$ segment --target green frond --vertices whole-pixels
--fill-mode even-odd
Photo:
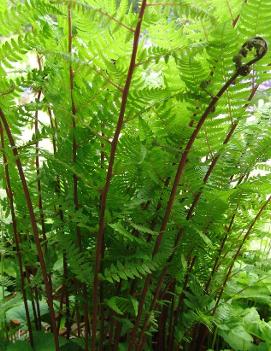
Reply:
[[[148,274],[149,274],[157,269],[156,263],[149,259],[139,260],[135,258],[135,259],[131,261],[127,260],[126,262],[122,262],[118,261],[117,263],[112,263],[109,267],[105,269],[102,275],[103,279],[112,283],[114,282],[118,282],[121,280],[135,279],[138,278],[142,279]]]

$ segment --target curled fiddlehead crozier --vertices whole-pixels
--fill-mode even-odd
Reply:
[[[258,61],[267,53],[268,47],[266,40],[259,36],[256,36],[246,41],[241,48],[238,54],[234,56],[233,60],[236,66],[236,70],[240,75],[244,76],[248,75],[251,69],[251,66]],[[254,53],[254,57],[252,59],[245,63],[243,63],[243,59],[247,57],[249,53]]]

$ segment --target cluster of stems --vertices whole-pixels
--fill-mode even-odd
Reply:
[[[9,170],[9,163],[6,148],[6,139],[11,149],[19,176],[29,216],[49,312],[51,330],[54,337],[55,350],[60,351],[59,341],[61,318],[65,314],[66,338],[70,339],[72,326],[71,298],[69,288],[69,270],[66,251],[63,252],[63,285],[58,316],[55,312],[52,279],[45,260],[47,250],[46,223],[40,176],[41,172],[39,141],[39,117],[38,108],[35,114],[35,162],[37,197],[37,205],[31,197],[28,184],[19,153],[9,123],[7,113],[0,108],[0,134],[6,192],[12,219],[12,227],[20,276],[21,289],[26,315],[30,344],[34,346],[33,327],[30,317],[28,293],[31,299],[35,328],[40,331],[41,324],[39,300],[40,296],[39,291],[31,286],[31,274],[24,262],[21,246],[23,240],[17,226],[18,221]],[[147,0],[142,0],[135,28],[126,27],[133,35],[133,46],[125,82],[121,92],[121,100],[118,118],[110,146],[108,160],[104,148],[104,122],[101,123],[100,165],[105,171],[106,175],[99,202],[99,220],[96,240],[93,273],[93,282],[83,283],[75,280],[75,292],[82,295],[82,301],[76,301],[74,311],[77,327],[77,336],[81,336],[82,330],[85,341],[85,351],[103,350],[104,345],[108,339],[113,351],[117,351],[122,335],[122,325],[116,313],[107,318],[107,313],[104,302],[104,288],[100,277],[106,252],[106,219],[107,201],[113,176],[115,161],[120,135],[124,126],[125,116],[130,89],[137,66],[137,55],[145,12],[148,6],[159,6],[160,4],[147,4]],[[149,273],[145,278],[142,285],[134,281],[129,290],[131,296],[139,296],[138,309],[130,331],[125,335],[128,351],[141,351],[145,349],[151,319],[154,312],[158,314],[158,331],[153,336],[153,344],[156,351],[164,350],[166,346],[171,350],[179,350],[181,346],[175,339],[175,326],[179,323],[184,307],[185,292],[189,286],[190,277],[197,262],[197,255],[192,249],[187,258],[188,265],[183,281],[182,292],[177,296],[178,280],[169,278],[169,269],[176,253],[186,234],[183,227],[176,232],[174,249],[158,276]],[[237,84],[240,76],[264,55],[256,56],[244,66],[237,67],[229,78],[212,98],[195,125],[192,132],[173,167],[176,171],[173,180],[169,177],[164,181],[160,198],[155,208],[154,215],[149,224],[151,229],[159,228],[152,250],[152,259],[160,252],[162,243],[167,234],[167,230],[179,191],[179,187],[185,172],[189,155],[207,119],[213,112],[217,104],[232,84]],[[75,96],[75,74],[73,63],[73,21],[71,4],[69,2],[67,12],[67,35],[69,62],[68,70],[72,144],[71,148],[72,162],[74,169],[78,162],[79,145],[76,132],[78,113]],[[255,225],[270,202],[270,197],[261,205],[253,221],[248,225],[227,269],[220,288],[215,295],[215,304],[210,314],[215,315],[236,262]],[[231,125],[222,143],[222,149],[213,156],[202,181],[202,187],[194,195],[186,215],[186,221],[192,221],[197,207],[204,192],[204,187],[210,179],[226,145],[231,141],[238,125],[237,119]],[[221,264],[221,257],[224,252],[236,218],[239,203],[233,214],[229,216],[229,222],[216,254],[208,277],[204,285],[205,293],[210,293],[213,279]],[[209,329],[196,325],[190,333],[194,340],[190,346],[190,351],[203,350]],[[80,209],[80,185],[78,176],[74,171],[72,175],[73,212],[77,214]],[[49,106],[48,111],[52,132],[53,152],[56,156],[58,149],[58,133],[57,122],[53,112]],[[84,246],[80,226],[76,223],[74,227],[77,248],[82,254]],[[245,111],[256,92],[259,85],[253,85],[247,103],[242,107]],[[55,193],[56,197],[61,197],[61,176],[57,176]],[[65,215],[61,208],[54,209],[64,227]],[[37,91],[37,103],[42,102],[42,88]],[[170,194],[163,209],[165,188]],[[116,295],[121,292],[122,286],[121,282],[115,287]],[[245,179],[247,173],[240,175],[237,186]],[[89,301],[89,285],[92,285],[92,302]],[[42,70],[42,59],[38,56],[39,69]],[[149,209],[150,201],[144,205],[144,210]],[[166,302],[163,306],[159,306],[160,299]],[[151,235],[147,239],[148,244],[152,244]],[[235,27],[239,17],[232,20]],[[136,230],[132,233],[136,236],[141,234]],[[38,214],[34,211],[34,207],[38,207]],[[162,212],[161,221],[157,214]],[[151,299],[147,297],[151,291]],[[79,315],[83,310],[83,318]],[[83,319],[83,328],[80,326]]]

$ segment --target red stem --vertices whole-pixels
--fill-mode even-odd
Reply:
[[[76,137],[76,118],[77,110],[74,99],[74,73],[73,68],[71,62],[69,68],[70,92],[72,119],[72,162],[75,164],[77,161],[77,153],[78,147]],[[72,31],[72,22],[71,7],[69,4],[68,11],[68,52],[70,56],[70,59],[72,59],[72,38],[73,40]],[[74,207],[76,211],[79,209],[78,188],[78,178],[76,174],[73,174],[73,195]],[[81,249],[82,246],[80,228],[76,224],[76,231],[78,246]]]
[[[65,321],[66,333],[66,338],[68,339],[70,338],[71,330],[71,320],[70,303],[68,285],[68,267],[66,250],[64,250],[63,255],[63,274],[64,278],[63,287],[63,299],[65,295],[66,309]],[[53,152],[55,156],[57,152],[57,144],[56,140],[57,126],[56,119],[54,124],[53,119],[53,115],[51,109],[52,108],[48,108],[48,112],[52,131],[52,136]],[[56,178],[56,192],[59,197],[61,191],[60,182],[60,178],[58,175]],[[59,215],[61,222],[64,223],[64,216],[63,212],[61,208],[58,209],[60,210],[56,209],[56,211]],[[60,326],[60,322],[58,328],[58,330]]]
[[[182,154],[175,177],[174,181],[165,212],[162,222],[160,230],[153,251],[153,256],[156,255],[160,247],[164,233],[167,227],[171,212],[175,199],[177,192],[178,187],[186,165],[187,157],[205,121],[208,116],[213,110],[216,104],[220,98],[228,88],[236,79],[240,73],[237,70],[232,76],[223,86],[219,91],[216,96],[214,96],[206,109],[200,119],[188,141]],[[146,295],[149,288],[150,282],[150,275],[148,275],[145,280],[140,302],[139,304],[138,313],[134,328],[132,329],[131,336],[128,348],[128,351],[131,351],[135,342],[136,334],[140,322]]]
[[[30,343],[33,348],[33,335],[30,317],[29,309],[27,301],[26,289],[25,284],[25,277],[23,269],[23,262],[21,250],[20,246],[21,242],[20,236],[17,229],[17,220],[15,212],[14,201],[14,197],[10,180],[9,169],[8,163],[6,155],[4,148],[4,135],[2,125],[0,122],[0,129],[1,147],[3,151],[3,158],[4,170],[6,186],[6,193],[9,203],[11,213],[12,221],[13,232],[15,243],[16,249],[16,253],[18,260],[20,277],[21,287],[26,316],[27,324],[29,335]]]
[[[105,211],[107,202],[107,198],[113,173],[113,169],[116,152],[120,133],[123,125],[127,102],[131,83],[135,67],[137,53],[142,22],[146,6],[146,0],[142,1],[137,24],[134,34],[133,47],[130,63],[124,88],[123,90],[120,111],[114,136],[112,140],[108,167],[105,184],[101,196],[101,204],[99,222],[99,228],[96,239],[95,266],[94,270],[93,293],[93,308],[92,331],[92,351],[96,351],[96,340],[98,313],[100,304],[99,297],[100,283],[99,274],[101,270],[101,263],[103,255],[103,249],[105,226]]]
[[[38,108],[35,113],[35,137],[36,141],[35,146],[36,151],[35,162],[36,168],[37,182],[38,202],[38,206],[40,214],[40,218],[41,228],[43,238],[45,245],[46,248],[47,246],[46,233],[44,216],[43,205],[41,190],[40,171],[39,149],[39,125],[38,112]],[[41,94],[41,90],[39,90],[37,98],[37,101],[40,102]]]
[[[221,155],[222,154],[218,152],[216,156],[213,159],[205,175],[203,180],[203,184],[206,184],[216,165]],[[199,201],[202,194],[202,190],[198,191],[194,198],[193,202],[187,214],[187,219],[191,218],[193,214],[193,212]],[[223,145],[227,145],[230,140],[232,137],[238,125],[239,121],[240,120],[236,120],[232,125],[223,142]],[[259,85],[256,85],[256,86],[252,88],[250,95],[248,98],[248,101],[243,107],[245,110],[254,96],[257,90]]]
[[[34,295],[34,290],[31,286],[31,282],[30,275],[29,271],[26,268],[25,272],[25,276],[27,280],[31,293],[31,301],[33,312],[34,322],[36,330],[39,330],[39,323],[37,313],[36,303]]]
[[[10,128],[4,113],[0,107],[0,116],[11,147],[18,171],[19,175],[21,181],[26,203],[28,210],[35,243],[42,274],[43,279],[45,286],[47,301],[50,315],[51,325],[54,336],[55,350],[59,351],[59,344],[56,324],[55,313],[53,304],[52,287],[47,271],[43,253],[41,244],[39,234],[36,217],[34,211],[33,206],[28,187],[22,165],[15,142],[12,135]]]
[[[207,171],[203,180],[203,183],[206,184],[218,161],[222,153],[218,153],[213,159]],[[186,217],[187,220],[190,220],[192,218],[193,212],[199,201],[203,191],[199,191],[195,196],[191,206],[190,207]],[[238,120],[232,124],[232,125],[223,142],[223,145],[226,145],[229,141],[233,135],[234,131],[235,131],[238,124]],[[243,106],[244,110],[248,105],[250,100],[251,101],[257,91],[258,85],[257,85],[252,88],[251,93],[248,99],[248,102]],[[181,230],[178,234],[176,241],[176,247],[180,241],[183,237],[183,231]],[[193,263],[190,268],[191,272],[196,261],[196,257],[193,258]],[[141,331],[141,345],[143,341],[143,334]],[[173,252],[169,260],[170,261],[174,254]],[[194,135],[192,134],[191,138]],[[188,282],[187,280],[186,285]],[[218,93],[217,96],[219,95]],[[188,280],[188,275],[187,278]],[[145,291],[144,289],[143,292]],[[155,306],[156,302],[154,305]],[[141,312],[142,313],[143,309]]]
[[[53,117],[52,111],[50,107],[48,107],[48,112],[50,121],[50,125],[53,133],[52,132],[52,136],[53,152],[55,156],[57,151],[56,142],[56,134],[57,128],[54,126]]]
[[[268,198],[260,208],[260,209],[254,219],[249,226],[243,238],[243,239],[236,252],[229,267],[228,271],[224,280],[218,296],[217,299],[216,303],[213,309],[212,314],[214,315],[218,306],[227,283],[229,279],[235,262],[239,256],[241,251],[251,232],[255,224],[260,217],[262,213],[271,200],[271,194]]]
[[[77,110],[76,105],[74,99],[74,73],[72,63],[70,63],[69,68],[70,92],[72,119],[72,161],[75,165],[77,161],[77,153],[78,147],[76,137],[76,118]],[[85,331],[85,351],[89,350],[88,342],[89,332],[88,304],[87,291],[85,284],[84,283],[82,287],[84,303],[83,304],[84,313]],[[72,60],[72,47],[73,43],[72,26],[72,17],[71,6],[69,3],[68,10],[68,52],[70,56],[70,60]],[[78,178],[76,174],[73,174],[73,198],[75,211],[79,210],[78,185]],[[82,251],[82,247],[81,232],[80,228],[76,223],[76,230],[77,244],[80,251]]]
[[[230,278],[231,274],[234,264],[239,256],[243,247],[249,236],[255,224],[258,220],[268,204],[270,203],[271,199],[271,194],[268,198],[260,208],[257,214],[254,219],[249,226],[243,238],[243,239],[236,252],[232,259],[231,263],[229,267],[221,288],[218,295],[215,305],[212,311],[212,315],[214,315],[218,307],[226,286],[228,281]],[[201,333],[201,337],[198,344],[199,345],[198,349],[203,351],[205,341],[208,335],[208,329],[205,327],[203,332]]]
[[[41,322],[41,315],[40,310],[39,295],[38,288],[34,288],[35,297],[36,301],[37,314],[38,326],[38,330],[41,330],[42,327]]]
[[[186,145],[184,152],[182,154],[176,174],[171,192],[162,222],[159,234],[157,238],[153,252],[153,256],[157,253],[160,247],[164,233],[167,227],[168,222],[175,199],[178,187],[186,165],[187,157],[205,121],[208,116],[213,110],[216,104],[219,99],[233,82],[235,81],[239,74],[237,70],[232,76],[223,86],[217,94],[217,95],[213,97],[210,103],[201,117],[198,123]]]
[[[205,288],[206,293],[208,293],[211,282],[215,272],[217,271],[218,266],[218,262],[220,258],[224,248],[226,242],[229,234],[231,230],[236,214],[236,212],[235,211],[233,215],[232,215],[230,223],[225,235],[221,243],[218,251],[216,255],[215,262],[214,262],[212,270],[208,279],[206,283]]]

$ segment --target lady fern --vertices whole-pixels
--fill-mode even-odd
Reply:
[[[237,295],[246,296],[240,289],[239,265],[249,262],[246,253],[250,240],[266,235],[261,229],[268,220],[268,203],[270,199],[270,121],[270,106],[263,109],[257,103],[259,98],[268,99],[268,94],[262,92],[263,83],[270,79],[270,52],[268,48],[270,32],[270,0],[243,1],[239,0],[178,1],[52,0],[4,1],[0,6],[1,39],[0,44],[0,102],[2,169],[2,187],[7,192],[0,200],[5,218],[5,234],[1,236],[4,246],[10,246],[17,259],[16,284],[9,269],[2,273],[0,283],[4,288],[3,304],[9,298],[15,301],[14,292],[21,292],[25,310],[27,329],[25,336],[36,350],[42,328],[55,351],[76,348],[70,338],[76,337],[79,350],[206,350],[211,347],[237,347],[232,334],[221,327],[221,320],[231,323],[228,313]],[[40,310],[45,299],[48,306],[48,315],[42,316]],[[242,324],[248,338],[251,342],[253,330]],[[268,342],[262,332],[261,341]],[[254,173],[264,169],[265,174]]]

